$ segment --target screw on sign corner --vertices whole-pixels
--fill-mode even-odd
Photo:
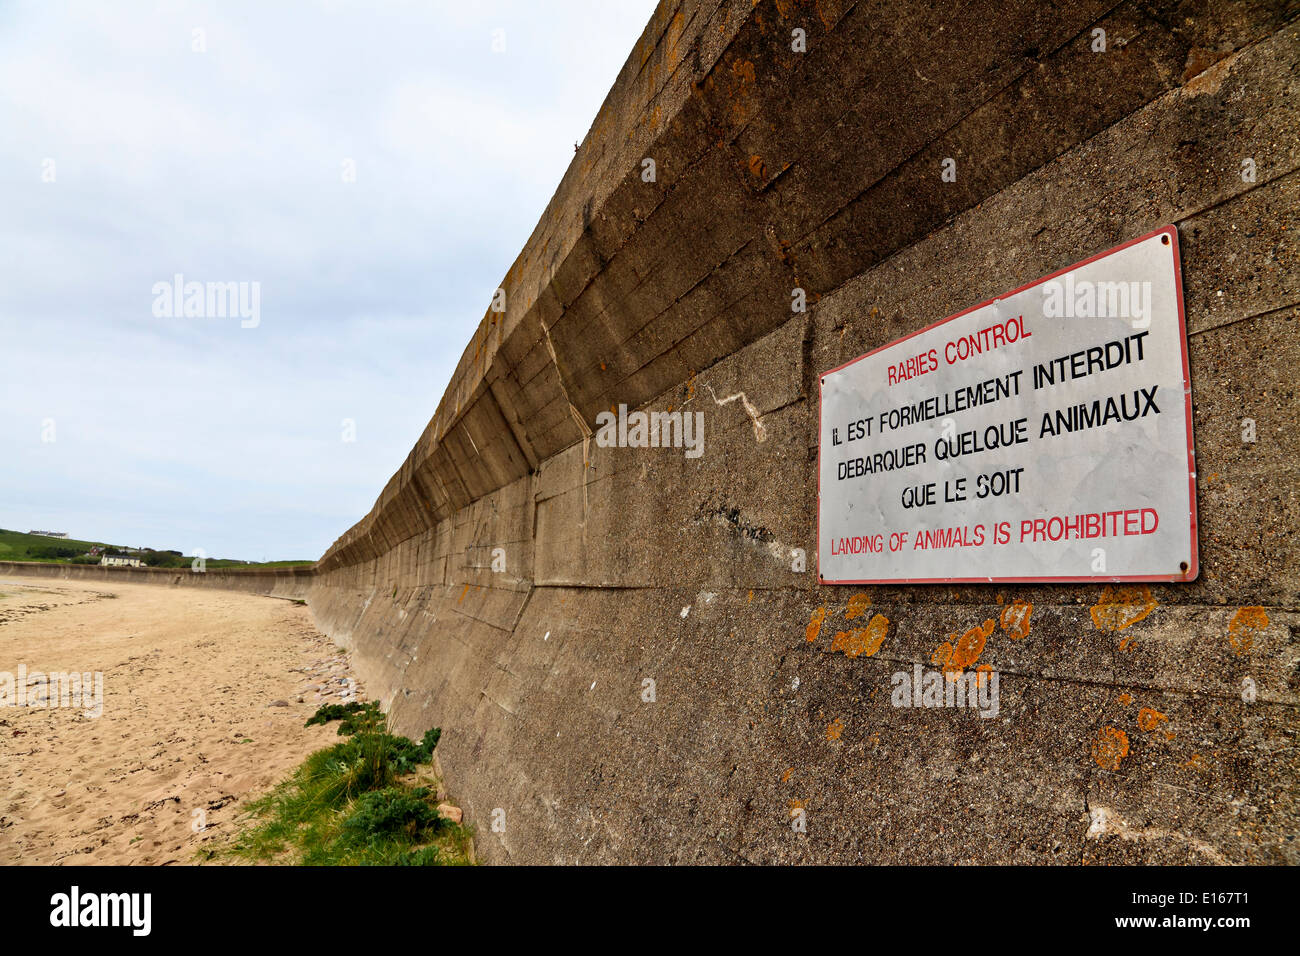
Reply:
[[[1170,245],[1170,238],[1167,233],[1161,237],[1161,241],[1163,245]]]

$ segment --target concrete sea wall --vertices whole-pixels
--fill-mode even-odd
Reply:
[[[215,569],[196,574],[190,568],[180,569],[116,567],[0,561],[0,579],[32,578],[99,582],[110,585],[114,583],[138,583],[177,587],[196,587],[242,591],[289,599],[306,599],[315,577],[314,568],[242,569]]]
[[[485,314],[429,427],[368,514],[323,556],[310,604],[322,628],[355,647],[367,687],[383,688],[396,723],[408,732],[443,726],[442,761],[490,860],[527,862],[1297,862],[1298,581],[1296,323],[1300,302],[1294,223],[1300,204],[1300,34],[1295,3],[773,3],[663,2],[630,57],[531,239],[503,279],[507,311]],[[819,588],[814,558],[799,572],[793,550],[816,554],[818,373],[963,309],[1171,222],[1180,235],[1194,404],[1202,573],[1193,584]],[[1000,717],[890,706],[891,674],[930,662],[940,644],[992,621],[981,658],[1000,672]],[[705,412],[705,453],[597,446],[596,414],[618,406]],[[806,290],[808,312],[792,313],[793,289]],[[956,158],[956,182],[939,178],[946,157]],[[1245,418],[1257,423],[1257,441],[1242,442]],[[792,51],[794,29],[805,30],[807,52]]]

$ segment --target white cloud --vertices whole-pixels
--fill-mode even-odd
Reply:
[[[525,242],[654,7],[652,3],[521,3],[486,4],[214,3],[9,5],[0,10],[0,262],[0,450],[0,526],[52,527],[86,537],[250,558],[315,557],[366,512],[427,422],[492,291]],[[259,281],[263,324],[242,330],[237,319],[157,319],[151,313],[152,285],[181,272],[189,279]],[[507,54],[490,53],[491,30],[506,29]],[[341,419],[356,420],[357,442],[340,442]],[[207,53],[189,49],[194,27],[206,30]],[[356,161],[357,183],[340,180],[343,159]],[[42,443],[42,421],[56,420],[57,442]],[[56,161],[56,183],[40,181],[46,158]]]

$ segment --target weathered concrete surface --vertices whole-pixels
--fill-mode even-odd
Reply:
[[[1300,522],[1296,506],[1300,281],[1294,225],[1300,202],[1300,36],[1296,2],[970,3],[664,0],[636,46],[536,230],[503,281],[507,312],[485,314],[430,425],[371,511],[320,560],[308,599],[319,626],[355,649],[359,671],[405,733],[441,725],[443,765],[489,860],[527,862],[1300,862],[1296,722],[1300,693]],[[1202,575],[1194,584],[1118,590],[1089,586],[827,588],[792,564],[793,549],[816,552],[817,374],[962,309],[1171,222],[1179,226],[1194,394]],[[977,626],[988,631],[980,661],[1001,674],[999,717],[890,706],[891,678]],[[599,448],[590,438],[598,411],[620,404],[705,412],[705,455],[689,460],[680,450]],[[791,313],[792,288],[808,290],[809,312]],[[957,183],[939,181],[942,158],[958,160]],[[792,29],[807,31],[807,53],[791,52]],[[1257,442],[1241,441],[1242,418],[1257,422]],[[1093,29],[1106,30],[1108,51],[1092,52]],[[644,157],[656,159],[657,181],[641,180]],[[1239,175],[1246,157],[1258,167],[1253,183]]]
[[[1294,222],[1300,207],[1300,34],[1295,3],[868,4],[664,2],[634,51],[536,231],[504,279],[508,311],[485,315],[429,428],[369,514],[323,557],[310,605],[323,629],[356,647],[361,673],[405,731],[443,726],[442,762],[491,860],[613,862],[1300,862],[1297,745],[1300,542],[1296,503],[1300,290]],[[848,621],[851,588],[818,588],[815,567],[792,569],[792,548],[815,553],[818,373],[966,307],[1172,221],[1180,230],[1193,378],[1203,573],[1195,584],[1114,591],[1098,586],[870,587],[867,614]],[[984,621],[994,623],[980,659],[1001,674],[1000,716],[891,707],[890,678]],[[705,411],[705,455],[692,461],[676,449],[602,449],[589,439],[597,412],[618,404]],[[854,657],[853,630],[879,614],[884,640]],[[957,158],[958,182],[940,183],[942,158]],[[808,290],[810,311],[791,314],[794,287]],[[807,30],[808,53],[790,51],[793,28]],[[656,159],[657,182],[641,181],[642,158]],[[1258,441],[1242,442],[1241,419],[1257,421]],[[1108,52],[1090,50],[1095,27],[1107,30]],[[794,831],[790,811],[803,807],[807,833]],[[1256,181],[1241,179],[1242,159],[1256,161]]]

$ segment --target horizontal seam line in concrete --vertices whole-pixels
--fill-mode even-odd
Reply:
[[[1117,690],[1130,688],[1153,693],[1172,694],[1185,697],[1205,698],[1242,703],[1239,693],[1218,693],[1211,690],[1172,688],[1115,679],[1110,682],[1063,675],[1056,676],[997,667],[998,676],[1006,675],[1040,681]],[[915,658],[897,658],[875,655],[870,659],[893,664],[931,664],[932,662]],[[1265,704],[1300,711],[1300,702],[1293,703],[1284,701],[1258,699],[1251,704]],[[822,650],[823,655],[832,655],[839,652]]]
[[[1300,170],[1300,165],[1279,172],[1270,178],[1253,183],[1246,188],[1189,212],[1176,222],[1180,226],[1206,214],[1247,196],[1266,186],[1283,181],[1296,175]]]
[[[1188,339],[1229,328],[1238,324],[1258,319],[1269,318],[1300,306],[1300,300],[1296,300],[1278,307],[1249,314],[1236,319],[1203,329],[1188,333]]]

